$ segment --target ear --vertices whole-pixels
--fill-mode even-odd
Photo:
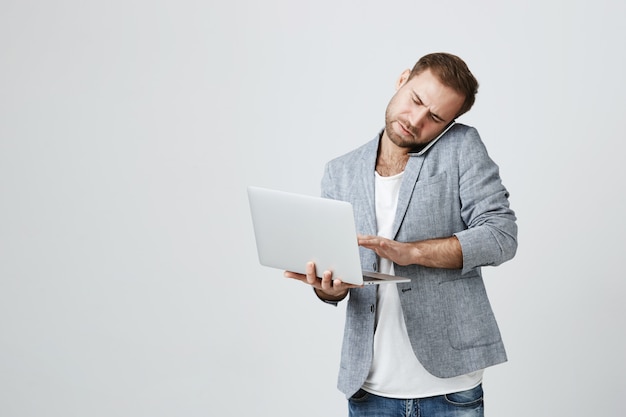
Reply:
[[[409,69],[405,69],[407,70],[404,70],[398,79],[396,83],[396,91],[398,90],[408,81],[411,70]]]

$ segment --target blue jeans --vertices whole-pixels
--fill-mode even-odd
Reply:
[[[377,396],[361,389],[350,399],[348,405],[350,417],[484,417],[482,384],[470,390],[449,394],[425,398],[413,399],[393,399]]]

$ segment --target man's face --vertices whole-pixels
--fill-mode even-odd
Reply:
[[[405,148],[414,148],[422,146],[434,139],[456,116],[464,102],[464,96],[460,94],[451,88],[444,85],[428,69],[409,80],[408,76],[410,72],[406,70],[401,76],[397,83],[397,91],[388,104],[385,117],[385,134],[395,145]]]

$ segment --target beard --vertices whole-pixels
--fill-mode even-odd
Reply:
[[[411,153],[419,152],[429,144],[434,139],[441,133],[438,132],[430,137],[424,137],[422,129],[413,126],[401,116],[395,116],[388,105],[385,115],[385,133],[392,143],[401,148],[407,149]],[[410,133],[407,136],[406,132]]]
[[[421,143],[420,138],[420,131],[414,127],[407,121],[400,118],[393,117],[390,113],[389,108],[388,108],[385,115],[385,132],[392,143],[399,147],[408,149],[411,151],[418,151],[424,147],[427,143]],[[403,135],[397,131],[407,130],[410,134],[409,136]]]

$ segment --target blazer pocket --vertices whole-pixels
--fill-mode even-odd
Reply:
[[[452,348],[460,350],[490,345],[501,342],[501,336],[481,278],[477,277],[465,278],[441,283],[446,323],[448,337]]]
[[[444,181],[446,181],[447,176],[447,172],[445,171],[444,171],[429,177],[424,177],[423,179],[420,175],[416,183],[416,187],[421,187],[426,186]]]
[[[450,178],[445,171],[430,177],[421,178],[415,184],[412,197],[402,221],[398,238],[400,240],[406,239],[407,241],[439,237],[450,236],[453,231],[451,227],[452,222],[451,217],[458,218],[457,214],[459,205],[458,200],[449,183]],[[442,207],[451,212],[447,217],[443,217]]]
[[[450,187],[447,181],[448,177],[445,171],[434,176],[425,178],[417,181],[415,187],[414,193],[420,201],[420,206],[426,210],[431,212],[440,212],[442,206],[448,207],[449,201],[446,201],[451,198],[450,192]]]

